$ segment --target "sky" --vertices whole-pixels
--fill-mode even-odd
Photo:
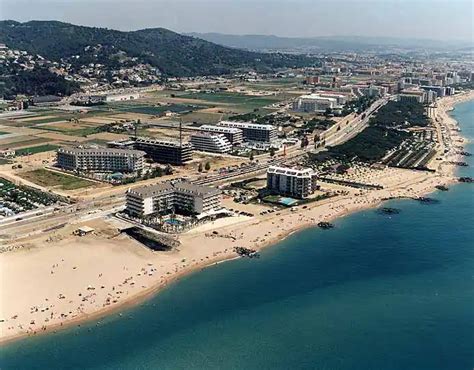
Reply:
[[[0,19],[12,19],[20,21],[37,20],[59,20],[76,24],[111,28],[122,30],[133,30],[145,28],[162,27],[178,32],[214,32],[232,34],[258,34],[297,37],[338,36],[375,36],[426,39],[472,41],[474,33],[474,0],[468,0],[0,0]]]

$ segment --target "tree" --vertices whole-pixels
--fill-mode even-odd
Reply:
[[[165,175],[169,175],[173,174],[173,169],[171,165],[169,164],[168,164],[165,169],[164,173]]]
[[[304,136],[301,141],[301,148],[305,148],[307,145],[308,147],[309,141],[308,139],[307,136]]]
[[[153,171],[152,177],[161,177],[163,175],[163,171],[160,167],[156,167]]]
[[[203,168],[202,163],[199,163],[198,170],[198,172],[202,172],[203,170]]]
[[[250,153],[249,157],[250,161],[253,161],[254,160],[254,156],[253,149]]]
[[[208,171],[212,168],[211,167],[210,162],[206,162],[205,165],[205,170]]]
[[[274,157],[275,153],[275,149],[274,147],[270,147],[269,151],[270,157]]]

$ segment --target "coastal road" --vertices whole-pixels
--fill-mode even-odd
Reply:
[[[111,213],[118,208],[123,207],[125,200],[124,196],[109,198],[98,200],[93,200],[65,206],[40,208],[34,212],[26,214],[18,215],[1,220],[0,225],[0,233],[4,238],[21,237],[36,234],[54,227],[103,216]]]
[[[369,121],[373,114],[377,112],[382,106],[388,103],[389,99],[387,98],[382,98],[373,103],[369,109],[364,112],[344,126],[341,129],[325,139],[325,146],[334,146],[339,145],[351,139],[363,131],[368,125]]]

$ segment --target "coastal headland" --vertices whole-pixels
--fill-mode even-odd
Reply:
[[[214,221],[177,236],[181,245],[174,250],[166,252],[153,252],[125,235],[118,233],[120,221],[112,217],[93,216],[82,224],[94,227],[95,234],[79,238],[70,235],[77,225],[69,224],[60,229],[12,241],[12,250],[0,254],[0,264],[2,271],[2,288],[0,298],[0,341],[4,343],[28,336],[50,333],[71,325],[80,325],[84,321],[97,320],[106,315],[142,301],[182,276],[223,261],[238,257],[233,247],[242,247],[260,250],[281,240],[293,232],[361,210],[378,206],[383,200],[398,198],[416,198],[432,192],[437,185],[447,185],[456,181],[454,162],[459,161],[459,154],[452,152],[445,153],[441,143],[436,157],[430,165],[434,172],[394,168],[374,168],[358,175],[384,186],[380,189],[366,190],[347,188],[338,196],[310,204],[305,208],[287,209],[268,214],[249,217],[242,216]],[[457,127],[457,122],[448,114],[454,105],[474,98],[472,92],[441,99],[437,102],[434,122],[436,129],[461,146],[465,142]]]

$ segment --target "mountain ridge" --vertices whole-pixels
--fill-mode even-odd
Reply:
[[[308,52],[313,51],[329,52],[334,51],[353,51],[382,50],[388,47],[413,49],[411,48],[428,49],[432,49],[459,48],[473,46],[469,41],[443,41],[431,39],[425,39],[389,37],[363,36],[329,36],[307,37],[289,37],[273,35],[249,34],[240,35],[216,33],[217,32],[201,33],[192,32],[185,35],[196,37],[221,45],[250,50],[270,50],[274,49],[285,50],[294,50],[301,49]]]
[[[158,68],[166,76],[180,77],[184,76],[213,75],[227,74],[240,69],[270,70],[274,68],[291,67],[297,67],[311,64],[313,60],[306,57],[276,53],[258,53],[227,47],[194,37],[180,34],[164,28],[150,28],[133,31],[121,31],[105,28],[83,26],[57,21],[37,21],[19,22],[11,20],[0,21],[0,43],[4,43],[10,48],[24,50],[55,61],[77,55],[87,62],[99,62],[103,63],[112,62],[117,53],[124,52],[131,58],[137,58],[137,62],[146,63]],[[93,57],[84,51],[87,46],[102,45],[101,55]]]

